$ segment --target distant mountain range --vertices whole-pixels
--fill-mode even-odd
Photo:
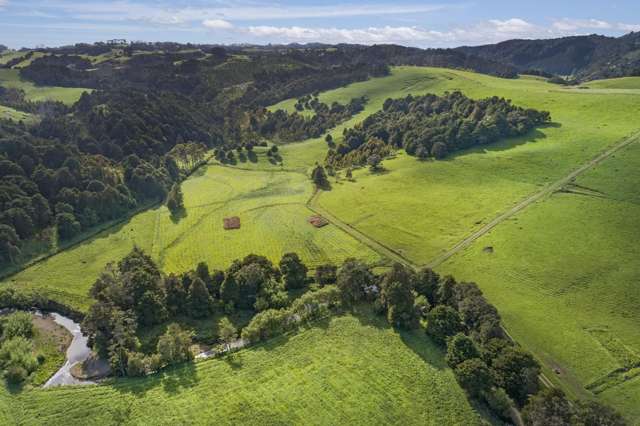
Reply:
[[[598,35],[576,36],[553,39],[529,40],[511,40],[495,44],[471,47],[465,46],[454,49],[464,53],[515,67],[519,72],[534,70],[565,76],[569,76],[579,80],[588,80],[628,76],[640,76],[640,32],[633,32],[620,37],[610,37]]]

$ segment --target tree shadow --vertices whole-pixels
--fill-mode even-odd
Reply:
[[[194,362],[189,362],[175,367],[170,367],[162,373],[162,377],[161,381],[164,391],[172,395],[178,394],[184,389],[190,388],[196,385],[199,381],[197,374],[197,369]]]

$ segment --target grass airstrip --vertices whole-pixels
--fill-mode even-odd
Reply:
[[[283,163],[273,164],[259,151],[257,162],[239,163],[234,167],[209,165],[183,184],[187,216],[173,219],[164,207],[156,207],[6,279],[12,285],[37,288],[83,310],[88,306],[87,289],[107,262],[121,258],[135,243],[151,253],[167,272],[184,270],[205,259],[212,267],[224,268],[233,259],[255,251],[276,260],[286,251],[297,251],[310,266],[355,256],[376,264],[389,261],[362,238],[371,239],[415,265],[425,265],[506,210],[563,177],[613,144],[638,132],[640,108],[637,80],[589,83],[583,89],[566,89],[534,77],[507,80],[466,72],[432,68],[398,67],[387,77],[370,80],[320,94],[321,102],[347,102],[353,97],[365,95],[369,98],[365,111],[331,131],[334,138],[381,107],[386,98],[459,90],[476,99],[496,95],[512,99],[516,105],[550,110],[553,123],[526,136],[463,152],[441,161],[419,161],[401,152],[384,162],[384,173],[372,174],[366,169],[355,170],[353,182],[341,179],[309,203],[312,193],[307,171],[317,162],[322,162],[327,148],[323,138],[279,146]],[[441,265],[437,271],[477,282],[504,317],[505,324],[516,339],[545,363],[546,374],[572,394],[598,397],[616,407],[631,420],[640,418],[640,378],[636,375],[640,338],[637,283],[640,279],[637,244],[640,212],[637,192],[640,143],[624,148],[553,195],[544,198],[504,222]],[[352,413],[328,413],[331,404],[318,408],[319,401],[340,394],[354,399],[360,386],[378,385],[376,374],[363,375],[349,392],[325,380],[316,389],[332,388],[320,398],[282,389],[283,375],[272,369],[286,361],[271,358],[279,351],[308,362],[310,376],[292,374],[284,377],[304,388],[318,371],[324,375],[345,361],[341,357],[317,366],[313,360],[324,353],[322,348],[327,328],[307,331],[274,348],[243,351],[241,356],[264,367],[254,370],[247,361],[236,374],[259,374],[258,389],[235,383],[241,396],[222,396],[224,403],[204,410],[210,420],[219,414],[207,410],[235,413],[230,407],[255,407],[254,417],[283,415],[290,421],[313,422],[359,422],[354,413],[379,416],[372,423],[387,422],[386,412],[403,403],[372,411],[355,404]],[[39,405],[49,406],[53,425],[71,403],[86,408],[83,395],[96,400],[123,398],[121,410],[132,421],[149,412],[144,400],[152,395],[165,401],[178,422],[192,420],[203,399],[227,388],[220,383],[233,375],[233,368],[222,361],[210,361],[195,368],[197,383],[179,385],[181,376],[170,373],[142,381],[124,381],[85,390],[73,389],[27,393],[16,399],[26,414],[38,415]],[[312,207],[329,212],[340,224],[317,229],[306,223]],[[429,398],[431,382],[417,386],[395,376],[382,388],[403,389],[408,386],[425,389],[419,400]],[[223,231],[222,218],[239,215],[242,225],[240,230]],[[406,410],[422,423],[434,422],[438,416],[426,417],[408,401]],[[378,374],[403,375],[402,369],[378,367]],[[464,416],[465,410],[451,406],[450,399],[437,397],[441,404]],[[350,338],[365,346],[367,341],[355,330]],[[295,99],[276,105],[293,111]],[[98,402],[94,415],[109,417]],[[380,356],[400,349],[389,343]],[[217,384],[205,392],[199,387],[212,380]],[[291,405],[282,403],[284,397],[293,398]],[[346,369],[351,374],[361,374],[354,368]]]

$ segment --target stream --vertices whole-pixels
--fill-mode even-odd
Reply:
[[[79,324],[69,318],[54,312],[44,314],[47,315],[51,315],[55,322],[65,328],[72,334],[73,338],[71,343],[67,349],[66,354],[66,359],[65,364],[42,386],[45,388],[66,385],[78,385],[93,384],[96,382],[89,380],[83,380],[75,378],[71,373],[71,369],[74,365],[87,359],[91,354],[91,350],[87,344],[87,337],[82,334]],[[43,314],[38,312],[38,316]]]

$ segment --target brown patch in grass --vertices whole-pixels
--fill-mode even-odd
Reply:
[[[224,218],[223,221],[223,225],[225,230],[238,229],[240,228],[240,218],[236,216],[232,216],[234,217]]]
[[[312,215],[308,220],[308,222],[317,228],[320,228],[329,224],[329,222],[323,217],[319,215]]]

